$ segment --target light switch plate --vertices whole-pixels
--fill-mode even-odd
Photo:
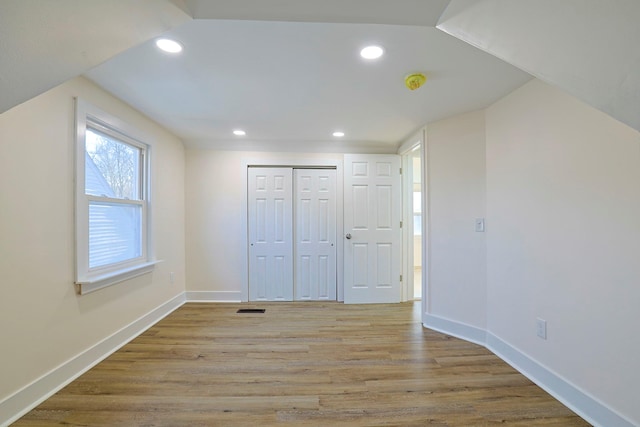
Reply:
[[[484,232],[485,230],[485,222],[484,218],[476,218],[475,221],[475,231],[478,232]]]

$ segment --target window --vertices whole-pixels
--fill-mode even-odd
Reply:
[[[81,100],[76,101],[77,136],[76,141],[76,248],[77,265],[76,281],[82,294],[149,272],[155,263],[150,261],[148,243],[149,210],[148,181],[148,146],[141,141],[136,130],[117,119]]]

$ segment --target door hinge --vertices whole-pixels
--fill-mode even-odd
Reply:
[[[403,169],[401,168],[399,168],[399,172],[401,176],[402,175]]]
[[[400,228],[403,228],[403,221],[400,221]]]
[[[403,276],[401,274],[400,276],[400,282],[404,281],[403,280]]]

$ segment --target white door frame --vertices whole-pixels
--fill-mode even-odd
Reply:
[[[336,231],[338,236],[344,236],[343,221],[343,159],[316,159],[301,157],[282,157],[270,154],[268,158],[251,158],[243,159],[240,178],[244,188],[243,195],[242,218],[245,225],[242,230],[243,235],[240,236],[240,243],[244,253],[243,262],[243,281],[241,291],[241,302],[249,302],[249,261],[248,238],[248,170],[249,166],[266,167],[286,167],[297,168],[332,167],[336,168]],[[343,278],[344,252],[343,244],[337,244],[336,256],[337,292],[337,301],[344,301],[344,282]]]
[[[409,165],[405,163],[408,155],[416,146],[420,145],[422,183],[422,296],[421,300],[423,321],[430,300],[428,292],[429,287],[430,267],[429,259],[430,251],[429,226],[430,217],[429,210],[427,147],[426,128],[423,128],[403,143],[398,150],[403,160],[403,197],[412,197],[412,178]],[[405,225],[403,229],[404,256],[403,263],[403,277],[413,277],[413,230],[413,213],[408,211],[408,200],[403,198],[403,220]],[[408,288],[413,279],[404,281],[403,302],[412,299],[413,289]]]

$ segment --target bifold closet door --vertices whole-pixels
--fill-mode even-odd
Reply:
[[[295,300],[336,300],[336,169],[294,169],[294,176],[294,253],[295,287],[294,296]]]
[[[248,172],[248,213],[249,261],[249,301],[293,301],[293,240],[292,225],[293,221],[292,184],[292,168],[271,168],[249,167]]]

